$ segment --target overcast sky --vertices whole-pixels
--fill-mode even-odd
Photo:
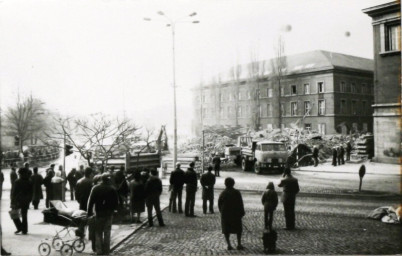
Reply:
[[[160,10],[173,19],[184,17],[193,12],[197,12],[196,17],[189,17],[183,21],[200,20],[199,24],[181,23],[176,26],[176,46],[178,113],[178,133],[183,134],[189,132],[192,116],[191,89],[202,81],[210,81],[213,75],[228,70],[235,62],[246,63],[250,60],[250,49],[257,49],[262,58],[267,59],[272,57],[274,42],[280,33],[284,35],[287,55],[320,49],[373,59],[373,48],[371,20],[361,9],[388,2],[387,0],[317,0],[205,1],[68,0],[27,1],[17,0],[0,0],[0,82],[1,104],[3,109],[15,102],[19,90],[21,95],[32,95],[43,100],[47,107],[68,115],[85,114],[100,112],[120,115],[124,113],[141,125],[158,127],[162,124],[167,124],[168,133],[172,131],[173,112],[172,89],[172,41],[171,32],[164,17],[157,14]],[[290,31],[284,32],[284,26],[292,27]],[[152,18],[150,22],[144,21],[144,17]]]

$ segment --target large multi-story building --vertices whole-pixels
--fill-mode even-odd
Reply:
[[[364,9],[363,12],[372,17],[374,46],[374,103],[373,107],[374,111],[374,128],[375,160],[380,162],[399,163],[401,154],[401,55],[401,26],[400,1],[395,1]]]
[[[373,60],[342,54],[318,50],[284,57],[286,65],[282,65],[281,76],[271,70],[276,60],[267,60],[261,66],[267,70],[257,77],[247,78],[247,68],[242,68],[242,75],[238,73],[235,79],[228,79],[197,87],[194,91],[195,113],[194,132],[199,133],[203,126],[212,126],[216,125],[229,126],[239,126],[263,129],[270,129],[290,127],[299,127],[318,131],[323,134],[348,133],[353,130],[364,131],[372,131],[373,77]]]

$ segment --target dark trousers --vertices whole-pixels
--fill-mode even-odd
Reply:
[[[332,164],[333,166],[337,166],[337,157],[333,157]]]
[[[319,162],[318,157],[313,157],[314,163],[315,168],[317,166]]]
[[[273,217],[274,211],[272,210],[265,210],[264,213],[264,220],[265,228],[269,228],[267,229],[272,230]]]
[[[51,189],[50,188],[46,188],[46,198],[45,202],[46,208],[49,208],[50,206],[50,200],[53,200],[53,193]]]
[[[215,166],[214,169],[215,176],[219,177],[220,175],[220,166]]]
[[[286,221],[286,228],[290,229],[294,229],[295,227],[295,195],[293,196],[287,196],[286,201],[285,199],[283,203],[284,209],[284,213]]]
[[[73,201],[74,200],[75,186],[71,184],[69,184],[70,186],[71,200]]]
[[[203,209],[203,213],[206,214],[207,210],[207,201],[209,201],[209,211],[210,213],[214,213],[213,204],[214,204],[214,200],[213,198],[209,198],[207,199],[203,199],[203,206],[202,204]]]
[[[3,183],[0,183],[0,201],[2,198],[2,193],[3,187]]]
[[[153,226],[153,218],[152,216],[153,208],[155,208],[156,215],[160,226],[164,226],[164,224],[160,207],[160,202],[159,195],[151,195],[146,198],[146,205],[147,209],[149,226]]]
[[[186,190],[186,194],[185,209],[185,216],[193,216],[194,214],[195,199],[196,191],[190,190]]]
[[[172,211],[173,213],[177,212],[177,207],[179,212],[180,213],[184,212],[183,211],[182,206],[182,194],[183,188],[174,188],[173,186],[172,193]]]
[[[97,255],[108,255],[110,252],[111,232],[112,222],[112,216],[107,216],[105,217],[95,217],[95,246]]]
[[[347,151],[346,157],[346,161],[350,161],[350,154],[352,153],[348,152]]]
[[[13,221],[17,229],[17,231],[22,231],[23,233],[27,233],[28,231],[28,210],[29,206],[25,206],[20,209],[21,213],[21,218],[13,219]]]
[[[38,204],[39,206],[40,199],[36,199],[32,201],[32,203],[34,207],[34,209],[38,209]]]

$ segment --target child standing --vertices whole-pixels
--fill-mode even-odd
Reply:
[[[265,228],[270,230],[271,231],[272,230],[273,216],[274,211],[275,211],[278,204],[278,198],[273,182],[269,182],[268,187],[267,185],[267,190],[263,193],[261,201],[264,206],[264,218]]]

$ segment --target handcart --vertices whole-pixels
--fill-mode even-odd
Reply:
[[[64,227],[60,230],[56,230],[56,233],[53,237],[42,240],[38,248],[39,254],[42,256],[48,256],[50,253],[52,248],[57,251],[60,251],[61,255],[66,256],[71,256],[73,253],[73,251],[79,252],[83,252],[85,248],[84,233],[85,227],[87,223],[87,219],[86,215],[77,217],[71,217],[72,210],[67,207],[61,200],[50,201],[51,208],[43,211],[44,217],[44,222]]]

